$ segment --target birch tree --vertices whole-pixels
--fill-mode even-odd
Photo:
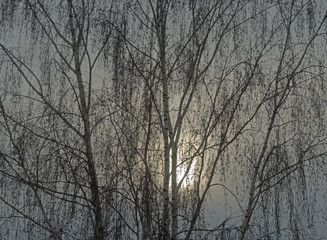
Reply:
[[[254,1],[250,0],[208,1],[133,0],[129,1],[22,1],[5,1],[2,7],[1,27],[4,34],[1,38],[1,90],[0,94],[1,138],[1,182],[6,184],[0,194],[1,211],[6,213],[9,225],[14,223],[27,229],[27,233],[19,232],[16,237],[10,228],[0,236],[5,238],[106,239],[240,239],[281,238],[288,236],[298,239],[305,239],[316,234],[315,196],[324,187],[318,187],[311,194],[308,190],[313,184],[308,178],[323,182],[325,172],[325,147],[326,141],[324,103],[325,66],[322,41],[325,36],[326,6],[323,1]],[[210,201],[216,214],[211,218],[207,215]],[[296,212],[301,208],[307,214],[305,220]],[[226,200],[222,214],[218,202]],[[310,225],[307,231],[301,229],[301,223]]]
[[[248,163],[249,182],[247,207],[243,207],[236,194],[244,195],[232,190],[232,195],[236,197],[244,217],[240,222],[240,226],[232,225],[226,229],[228,218],[217,225],[221,232],[234,232],[233,238],[244,238],[247,231],[252,214],[268,189],[280,184],[297,170],[304,161],[320,161],[325,152],[318,153],[305,160],[302,156],[297,163],[288,162],[272,174],[272,166],[267,167],[276,151],[282,149],[290,154],[294,151],[288,148],[291,144],[293,137],[301,133],[292,133],[281,141],[280,134],[275,135],[275,131],[280,132],[282,128],[279,124],[284,126],[283,131],[291,131],[286,127],[294,124],[285,108],[293,108],[292,96],[306,79],[316,76],[309,81],[320,81],[322,75],[315,75],[321,62],[318,58],[312,58],[312,50],[319,41],[325,21],[324,12],[316,17],[317,24],[313,26],[311,14],[306,23],[304,19],[308,11],[312,14],[310,7],[313,2],[298,3],[235,1],[206,3],[197,1],[173,3],[169,1],[147,2],[138,2],[132,12],[141,25],[137,30],[142,32],[141,40],[135,40],[136,31],[127,40],[137,73],[145,81],[144,86],[149,87],[149,76],[153,73],[158,82],[159,92],[149,89],[161,124],[164,160],[162,166],[164,175],[162,181],[163,217],[163,239],[178,237],[181,233],[187,239],[192,236],[209,193],[214,186],[222,186],[227,191],[231,191],[225,182],[217,182],[219,166],[224,171],[232,172],[229,160],[225,158],[232,158],[237,167],[238,157]],[[196,170],[193,176],[193,207],[189,216],[183,215],[186,220],[181,229],[178,220],[182,182],[187,178],[196,161]],[[323,135],[313,137],[314,141],[301,151],[307,152],[312,149],[323,150]],[[186,140],[189,156],[180,162],[183,138],[188,134],[188,129],[194,136]],[[247,134],[258,137],[262,134],[254,130],[259,122],[263,129],[267,127],[266,137],[259,138],[261,142],[248,139]],[[186,170],[181,181],[177,180],[177,171],[184,164]],[[259,155],[248,156],[245,151],[240,155],[233,153],[241,148]],[[143,39],[155,41],[155,47],[152,54],[145,46],[153,44]],[[235,173],[246,171],[236,167]],[[147,62],[153,62],[150,68],[145,67]],[[141,60],[137,61],[135,55],[142,55]],[[252,31],[253,25],[261,31]],[[239,229],[240,235],[230,229]],[[182,27],[175,27],[180,20]],[[148,38],[144,37],[144,32],[148,32]],[[272,175],[265,172],[268,168]],[[298,25],[304,26],[299,30]],[[276,140],[278,145],[272,144]],[[261,150],[256,148],[261,145]]]
[[[10,199],[1,196],[2,201],[23,217],[46,230],[56,239],[60,239],[65,236],[73,237],[73,233],[76,229],[71,230],[58,221],[57,226],[52,220],[53,211],[60,210],[60,205],[72,203],[71,219],[75,216],[74,209],[77,204],[78,212],[87,210],[88,220],[79,222],[83,224],[90,224],[93,234],[89,233],[90,226],[84,226],[86,231],[80,231],[83,237],[92,236],[96,239],[105,239],[105,226],[98,171],[97,167],[99,163],[94,152],[94,129],[97,125],[95,104],[96,78],[93,73],[98,59],[110,37],[110,27],[106,25],[106,33],[98,40],[99,44],[93,50],[90,46],[90,42],[95,41],[93,34],[100,29],[92,27],[97,20],[92,13],[99,7],[92,1],[83,1],[79,2],[67,1],[53,3],[37,1],[11,1],[12,6],[4,6],[3,11],[11,12],[14,16],[4,15],[14,22],[11,37],[16,44],[27,45],[23,49],[11,46],[3,39],[1,43],[2,54],[6,60],[2,65],[2,69],[10,68],[2,77],[6,78],[2,86],[1,110],[4,140],[10,142],[2,151],[2,156],[5,161],[4,176],[13,179],[31,189],[34,194],[36,208],[40,209],[42,218],[28,214],[27,199],[23,199],[19,206],[12,205]],[[19,25],[22,19],[17,15],[26,15],[24,24]],[[11,101],[15,102],[13,110],[6,104]],[[48,201],[54,201],[54,207],[50,209]],[[2,19],[4,28],[11,24]],[[44,164],[50,164],[45,169]],[[63,211],[70,211],[67,207]],[[78,213],[79,217],[85,215]],[[66,223],[68,219],[63,218]],[[23,32],[25,26],[27,30]]]

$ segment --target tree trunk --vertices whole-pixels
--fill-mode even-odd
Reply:
[[[172,185],[172,207],[171,211],[172,219],[172,239],[176,239],[178,231],[178,218],[177,220],[178,212],[178,197],[177,178],[177,144],[175,141],[172,145]]]

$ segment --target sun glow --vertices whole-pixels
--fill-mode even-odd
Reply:
[[[180,183],[182,180],[181,187],[181,188],[185,188],[193,185],[194,183],[194,178],[195,162],[195,158],[191,163],[191,160],[183,159],[178,153],[177,156],[178,160],[177,165],[178,163],[177,170],[177,184],[181,184]]]

